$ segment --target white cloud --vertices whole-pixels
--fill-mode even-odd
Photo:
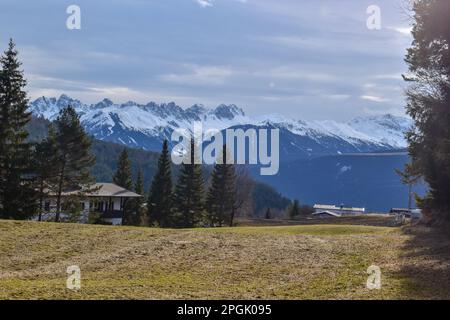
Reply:
[[[403,34],[391,32],[382,33],[376,36],[369,37],[357,28],[345,29],[341,31],[334,30],[331,36],[325,37],[321,34],[317,35],[305,33],[300,35],[298,34],[281,34],[277,35],[271,34],[249,36],[250,40],[276,45],[278,47],[284,47],[291,51],[298,50],[300,54],[311,53],[308,51],[315,52],[320,55],[333,52],[333,56],[347,56],[350,54],[366,55],[368,57],[394,57],[397,59],[403,59],[405,47],[410,44],[410,40]],[[388,46],[391,50],[385,50]]]
[[[350,99],[351,97],[351,95],[345,94],[332,94],[330,95],[325,95],[325,97],[333,100],[343,100]]]
[[[197,3],[202,7],[208,7],[213,5],[213,0],[196,0]]]
[[[290,47],[303,49],[304,48],[312,48],[316,49],[319,48],[323,48],[328,45],[321,39],[309,37],[289,36],[261,36],[254,39],[268,42],[279,45]]]
[[[199,4],[201,7],[206,8],[204,7],[209,7],[213,6],[213,2],[216,0],[196,0],[197,4]],[[242,3],[246,3],[248,1],[246,0],[234,0],[234,1]]]
[[[216,105],[222,103],[234,103],[244,107],[250,113],[278,111],[282,113],[310,119],[325,118],[347,119],[372,112],[391,112],[390,107],[403,111],[404,97],[401,91],[406,84],[401,81],[400,73],[406,68],[403,59],[405,50],[410,44],[410,38],[406,36],[408,24],[393,10],[389,10],[392,0],[379,0],[386,6],[382,32],[373,33],[366,30],[364,7],[351,1],[246,0],[189,0],[187,4],[194,19],[184,19],[186,13],[184,9],[169,4],[162,6],[156,1],[133,1],[128,8],[136,14],[134,24],[119,19],[123,9],[115,6],[107,15],[95,20],[87,32],[88,41],[67,36],[64,32],[51,32],[51,23],[45,25],[44,32],[38,32],[32,27],[35,19],[31,13],[24,19],[0,20],[1,29],[13,28],[19,41],[18,46],[29,82],[28,89],[32,96],[66,94],[94,103],[106,96],[115,100],[168,101],[173,100],[182,105],[197,103]],[[148,17],[144,12],[153,12],[154,24],[162,28],[148,28]],[[221,22],[233,20],[231,28],[224,28]],[[115,21],[114,28],[100,28],[111,21]],[[167,41],[167,36],[175,36],[179,41]],[[117,42],[125,42],[128,46],[117,46]],[[0,41],[4,48],[6,39]]]
[[[254,75],[259,76],[268,76],[272,78],[290,80],[302,79],[303,80],[315,82],[328,83],[337,81],[338,79],[334,74],[326,73],[322,73],[315,71],[303,66],[293,65],[288,65],[286,66],[277,67],[269,70],[264,70],[264,72],[255,72]]]
[[[379,103],[388,101],[388,100],[382,97],[375,96],[369,95],[365,95],[361,96],[361,99],[366,100],[373,102],[379,102]]]
[[[29,94],[32,99],[42,96],[57,96],[63,93],[79,97],[80,93],[83,97],[86,95],[90,95],[99,96],[97,95],[107,96],[112,98],[119,97],[133,97],[140,94],[138,91],[127,87],[106,85],[100,83],[96,83],[85,81],[79,81],[69,80],[65,78],[52,77],[33,73],[28,75],[29,83],[33,85],[29,89]]]
[[[188,85],[194,85],[198,84],[203,85],[220,85],[224,83],[228,77],[232,76],[235,72],[231,69],[227,67],[217,66],[207,66],[189,65],[185,65],[185,68],[189,70],[185,73],[175,73],[163,75],[161,78],[163,81],[177,84]]]

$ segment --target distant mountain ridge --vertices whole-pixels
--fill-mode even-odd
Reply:
[[[113,182],[113,175],[117,168],[117,163],[120,155],[124,148],[123,145],[94,139],[91,149],[91,153],[95,157],[96,161],[91,169],[91,173],[97,182]],[[273,210],[273,213],[280,213],[289,205],[290,200],[282,195],[272,187],[260,181],[254,180],[254,187],[251,196],[251,205],[244,209],[240,210],[240,214],[245,214],[254,217],[265,214],[265,209],[269,206],[273,209],[278,209],[278,211]],[[136,179],[139,168],[143,174],[144,192],[144,196],[148,195],[149,188],[154,175],[157,169],[158,160],[160,153],[156,152],[127,147],[129,157],[131,165],[131,169],[134,181]],[[35,143],[40,141],[47,136],[50,121],[33,116],[28,124],[26,128],[29,134],[28,140]],[[173,165],[172,170],[173,181],[176,181],[179,173],[179,166]],[[210,176],[211,167],[203,166],[204,178],[206,182]]]
[[[30,109],[35,116],[39,116],[49,120],[54,120],[62,108],[68,105],[73,106],[81,117],[82,124],[91,135],[100,140],[109,141],[147,150],[159,151],[163,140],[168,139],[175,128],[185,128],[190,130],[195,122],[202,122],[204,129],[214,128],[221,130],[229,128],[280,128],[280,161],[287,161],[312,157],[345,153],[372,152],[396,150],[406,148],[404,133],[411,125],[411,120],[405,117],[387,115],[359,118],[346,123],[329,120],[325,121],[309,121],[297,120],[278,115],[268,115],[253,117],[247,116],[242,109],[233,104],[229,105],[222,104],[212,110],[198,104],[184,109],[172,102],[160,104],[153,102],[142,104],[131,101],[121,104],[116,104],[107,98],[97,103],[89,105],[62,94],[59,98],[41,97],[30,103]]]

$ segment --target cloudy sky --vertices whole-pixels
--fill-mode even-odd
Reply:
[[[212,107],[222,103],[239,105],[249,114],[279,113],[301,119],[327,119],[346,120],[356,116],[388,113],[403,114],[403,84],[401,76],[406,70],[403,60],[406,49],[410,44],[409,22],[404,0],[117,0],[38,0],[0,0],[0,47],[3,51],[10,36],[16,41],[28,81],[28,91],[32,99],[42,96],[58,96],[63,93],[88,103],[94,103],[106,97],[116,102],[136,101],[141,103],[174,101],[184,107],[197,103]],[[77,4],[81,9],[81,30],[69,30],[66,26],[67,6]],[[369,15],[366,11],[370,5],[378,5],[381,10],[381,30],[368,30],[366,22]]]

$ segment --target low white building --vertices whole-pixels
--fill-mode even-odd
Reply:
[[[130,200],[142,197],[142,196],[131,191],[127,190],[112,183],[97,183],[88,188],[93,191],[80,193],[80,191],[76,191],[64,192],[62,195],[62,204],[69,199],[76,199],[81,205],[81,209],[79,221],[82,222],[87,222],[90,213],[95,213],[99,214],[99,218],[106,223],[110,223],[114,225],[118,225],[122,224],[125,203]],[[44,201],[42,210],[44,219],[47,220],[51,220],[55,216],[57,205],[57,198],[53,195],[49,195]],[[61,218],[64,219],[70,215],[62,209]]]
[[[336,217],[349,216],[353,216],[365,214],[365,208],[356,208],[343,206],[327,205],[317,204],[313,206],[315,213],[314,211],[313,215],[318,216],[331,216]]]
[[[417,209],[399,208],[392,208],[389,213],[389,214],[394,215],[403,215],[406,217],[414,219],[420,219],[423,217],[421,209]]]

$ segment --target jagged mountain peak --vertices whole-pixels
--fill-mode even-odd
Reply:
[[[194,105],[186,109],[187,112],[191,112],[201,115],[199,114],[203,114],[207,112],[207,108],[202,104],[194,104]]]
[[[139,106],[139,104],[137,102],[129,100],[129,101],[126,102],[120,105],[122,107],[128,107]]]
[[[383,121],[396,122],[401,121],[406,118],[405,117],[392,115],[394,114],[387,113],[387,114],[374,115],[370,116],[363,116],[357,117],[351,120],[350,123],[354,123],[370,121],[376,121],[378,122]]]
[[[91,109],[100,109],[109,107],[115,104],[113,102],[112,100],[106,98],[101,101],[91,106]]]
[[[58,99],[56,103],[61,109],[68,105],[70,105],[76,108],[77,107],[82,105],[82,104],[79,100],[75,99],[72,98],[64,94],[62,94]]]
[[[229,105],[221,104],[214,109],[212,113],[218,117],[220,119],[232,119],[236,116],[245,116],[245,115],[244,111],[240,108],[233,104]]]
[[[249,127],[278,128],[282,131],[281,139],[284,139],[283,150],[289,154],[300,152],[311,154],[370,151],[374,151],[405,148],[404,132],[411,126],[411,119],[404,117],[400,117],[388,114],[378,116],[360,117],[348,122],[339,122],[331,120],[321,121],[306,121],[276,114],[253,117],[246,116],[242,109],[233,104],[228,105],[222,104],[212,109],[207,108],[201,104],[197,104],[185,109],[173,102],[159,104],[154,102],[142,104],[132,101],[121,104],[116,104],[107,98],[95,104],[88,105],[62,94],[58,99],[41,97],[30,103],[30,109],[35,115],[54,120],[62,108],[69,104],[73,106],[80,115],[82,124],[96,138],[153,150],[158,149],[162,140],[169,137],[172,131],[179,127],[192,130],[194,122],[202,122],[204,129],[214,128],[220,130],[232,127]]]

